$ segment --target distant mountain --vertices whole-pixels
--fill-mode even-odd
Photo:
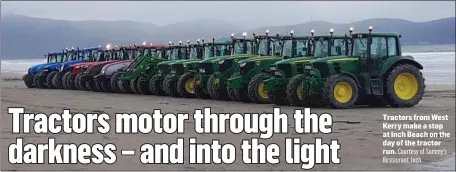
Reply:
[[[83,47],[97,46],[101,44],[112,43],[119,45],[126,45],[134,43],[140,44],[143,41],[151,41],[154,43],[166,43],[170,41],[176,42],[180,40],[184,41],[189,40],[193,42],[198,38],[204,38],[209,41],[214,37],[217,39],[224,39],[229,38],[230,33],[242,34],[238,27],[226,22],[212,19],[205,19],[182,22],[164,26],[159,26],[149,23],[145,23],[130,21],[74,21],[58,20],[38,18],[16,15],[4,15],[1,22],[2,59],[14,59],[39,58],[49,51],[56,51],[66,47],[76,46]],[[369,25],[374,25],[374,31],[383,32],[396,32],[402,34],[402,41],[403,45],[427,44],[455,44],[455,17],[419,23],[396,19],[371,19],[348,24],[338,24],[321,21],[315,21],[302,24],[285,26],[270,26],[248,31],[250,37],[253,31],[259,33],[263,33],[268,28],[272,33],[279,32],[286,35],[292,28],[296,35],[309,35],[310,29],[315,29],[318,34],[327,34],[330,28],[334,28],[337,33],[346,33],[351,25],[355,30],[361,32],[366,30]]]

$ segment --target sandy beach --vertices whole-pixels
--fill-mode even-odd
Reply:
[[[258,135],[240,134],[195,134],[192,117],[185,123],[185,134],[116,134],[112,132],[105,134],[12,134],[12,115],[7,113],[7,107],[25,107],[27,113],[61,113],[62,109],[70,109],[72,113],[87,113],[91,112],[112,114],[119,113],[152,113],[154,109],[161,109],[163,113],[175,113],[179,112],[193,114],[195,109],[200,109],[204,107],[212,107],[212,113],[272,113],[274,105],[247,104],[235,102],[177,98],[143,95],[115,94],[68,90],[32,89],[26,88],[21,79],[14,74],[2,74],[1,89],[1,96],[2,156],[2,170],[124,170],[132,171],[137,170],[246,170],[250,171],[277,170],[301,170],[301,164],[286,164],[283,150],[280,151],[280,164],[243,164],[240,146],[241,140],[258,137]],[[427,85],[424,98],[417,106],[410,108],[366,108],[362,107],[348,110],[322,109],[311,109],[318,114],[325,112],[331,114],[333,118],[332,134],[297,134],[289,127],[289,134],[275,134],[272,138],[260,141],[265,144],[276,143],[283,148],[287,137],[299,137],[306,142],[313,142],[315,137],[322,137],[324,142],[328,142],[332,139],[337,139],[341,145],[340,156],[341,164],[318,164],[311,170],[398,170],[431,169],[430,162],[443,161],[454,156],[455,148],[455,89],[454,85]],[[138,151],[143,143],[175,143],[177,137],[197,137],[198,142],[208,143],[213,139],[218,139],[222,143],[233,143],[236,147],[236,160],[232,165],[222,164],[218,165],[212,164],[198,165],[185,163],[172,165],[146,165],[139,162],[139,153],[134,156],[123,156],[116,150],[117,162],[112,165],[82,165],[72,164],[50,165],[13,165],[8,163],[7,153],[8,145],[16,141],[16,137],[23,137],[25,142],[47,142],[48,137],[54,137],[58,143],[115,143],[118,150],[125,149],[134,149]],[[445,130],[453,135],[449,138],[441,138],[442,142],[441,148],[447,149],[449,155],[443,156],[422,156],[422,164],[388,164],[382,163],[382,134],[383,114],[396,115],[426,115],[433,114],[448,115],[450,120],[441,122],[445,126]],[[282,106],[281,111],[289,115],[289,126],[293,126],[293,114],[295,109],[303,107]],[[454,163],[452,167],[443,167],[454,170]],[[186,148],[189,143],[185,143]],[[184,156],[188,156],[187,151]]]

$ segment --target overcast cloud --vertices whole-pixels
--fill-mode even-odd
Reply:
[[[211,1],[205,2],[194,2],[188,1],[176,2],[154,1],[145,2],[109,1],[101,1],[95,2],[79,1],[65,2],[61,1],[55,2],[10,2],[1,2],[1,8],[2,14],[6,14],[11,13],[36,17],[71,20],[131,20],[145,22],[151,22],[160,25],[164,25],[184,21],[208,18],[218,19],[226,21],[234,24],[243,25],[247,28],[269,25],[277,25],[296,24],[316,20],[323,20],[338,23],[348,23],[371,18],[399,18],[417,22],[426,21],[455,16],[455,1],[430,1],[424,2],[414,1],[401,2],[395,1],[373,2],[350,1],[340,2],[298,2],[294,1],[280,2],[277,1],[273,2],[262,1],[250,2]]]

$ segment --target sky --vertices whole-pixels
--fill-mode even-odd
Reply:
[[[335,1],[314,2],[306,1],[252,1],[248,2],[232,1],[182,1],[178,2],[154,1],[99,1],[95,2],[81,1],[74,1],[66,2],[62,1],[32,2],[23,1],[15,2],[10,1],[6,2],[4,0],[1,4],[1,14],[14,14],[45,18],[72,20],[130,20],[144,22],[150,22],[159,25],[164,25],[191,20],[208,19],[217,19],[250,28],[263,26],[295,24],[318,20],[322,20],[337,23],[349,23],[372,18],[396,18],[419,22],[426,21],[455,16],[455,1]]]

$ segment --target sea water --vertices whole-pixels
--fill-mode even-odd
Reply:
[[[425,79],[426,84],[455,84],[455,45],[453,44],[451,45],[429,45],[407,46],[402,47],[403,54],[412,56],[419,62],[424,66],[423,74],[426,80]],[[36,64],[44,63],[47,61],[44,59],[19,59],[15,60],[1,60],[1,73],[17,73],[22,74],[26,73],[29,67]]]

